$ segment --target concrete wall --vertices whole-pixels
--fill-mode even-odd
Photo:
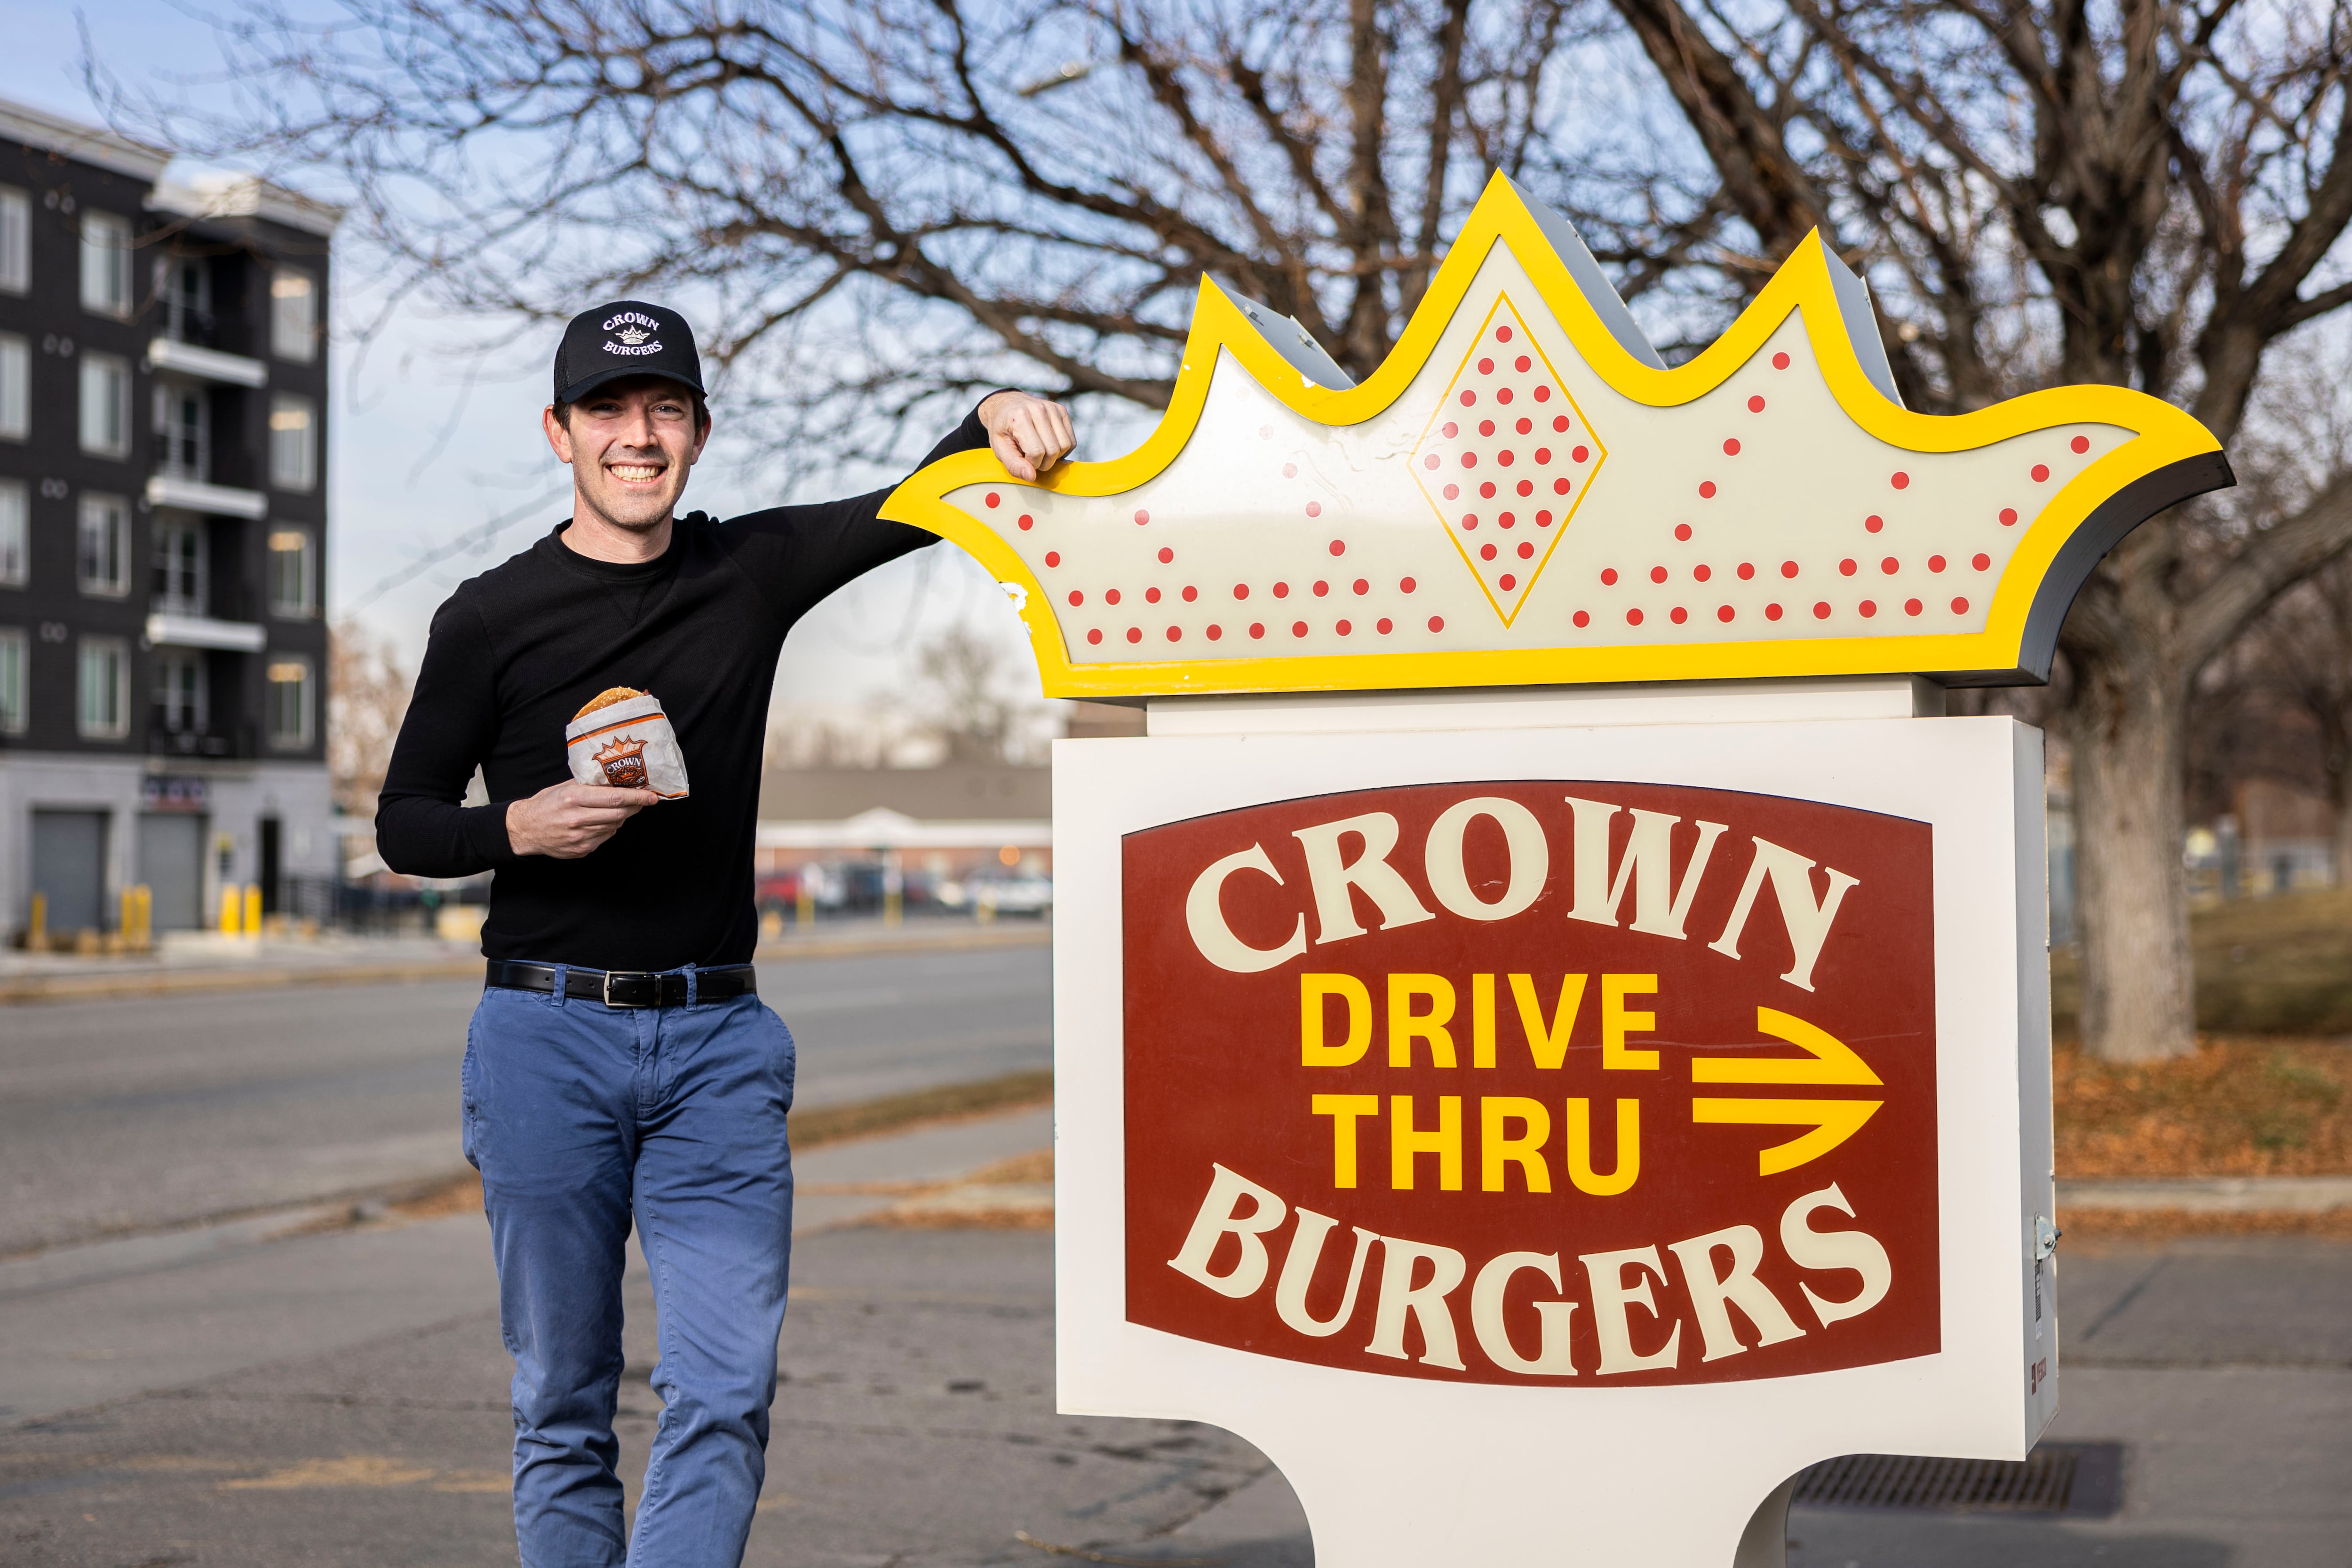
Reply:
[[[13,938],[29,921],[35,810],[48,809],[104,810],[109,816],[104,877],[106,922],[112,926],[122,889],[134,882],[139,814],[149,809],[142,791],[149,776],[203,780],[205,852],[203,908],[216,913],[223,885],[252,883],[259,875],[260,819],[275,816],[281,825],[281,873],[288,877],[329,877],[337,873],[340,846],[331,826],[334,815],[327,772],[320,763],[265,762],[211,766],[183,762],[163,769],[144,759],[52,753],[14,752],[0,756],[0,929]]]

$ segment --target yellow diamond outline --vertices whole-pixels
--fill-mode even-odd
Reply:
[[[1606,461],[1609,451],[1593,424],[1507,293],[1501,288],[1455,369],[1449,377],[1410,455],[1419,457],[1470,360],[1485,340],[1497,312],[1508,309],[1513,322],[1538,359],[1581,425],[1588,431],[1597,455],[1587,476],[1562,512],[1558,529],[1530,569],[1525,589],[1519,595],[1517,608],[1506,613],[1444,514],[1436,497],[1432,495],[1417,464],[1407,464],[1416,485],[1440,522],[1443,530],[1507,631],[1532,599],[1536,585]]]

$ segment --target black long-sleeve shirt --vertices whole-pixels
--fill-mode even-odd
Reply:
[[[934,535],[877,517],[886,490],[845,500],[760,511],[720,523],[698,512],[676,521],[669,549],[655,562],[624,565],[586,559],[562,542],[562,525],[507,562],[461,585],[439,609],[379,799],[378,853],[394,871],[440,878],[496,870],[482,948],[488,956],[629,970],[749,962],[756,941],[752,853],[767,710],[779,654],[789,630],[815,603],[864,572],[936,540]],[[506,832],[507,804],[570,779],[563,729],[588,699],[616,685],[658,696],[679,740],[691,793],[643,810],[590,855],[572,860],[515,854]],[[975,409],[924,461],[989,444]],[[493,803],[469,809],[459,803],[478,765]]]

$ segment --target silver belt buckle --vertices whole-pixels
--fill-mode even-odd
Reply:
[[[659,975],[650,972],[606,971],[603,980],[602,1001],[609,1008],[640,1009],[659,1006]],[[626,981],[647,981],[651,983],[654,994],[651,999],[644,1002],[616,1001],[612,995],[615,978]]]

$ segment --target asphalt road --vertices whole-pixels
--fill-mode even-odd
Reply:
[[[457,1125],[457,1071],[477,986],[437,982],[176,996],[0,1009],[0,1254],[434,1178],[461,1168]],[[793,1028],[800,1051],[799,1103],[814,1107],[1050,1064],[1050,949],[1044,946],[803,960],[761,967],[761,993]]]

